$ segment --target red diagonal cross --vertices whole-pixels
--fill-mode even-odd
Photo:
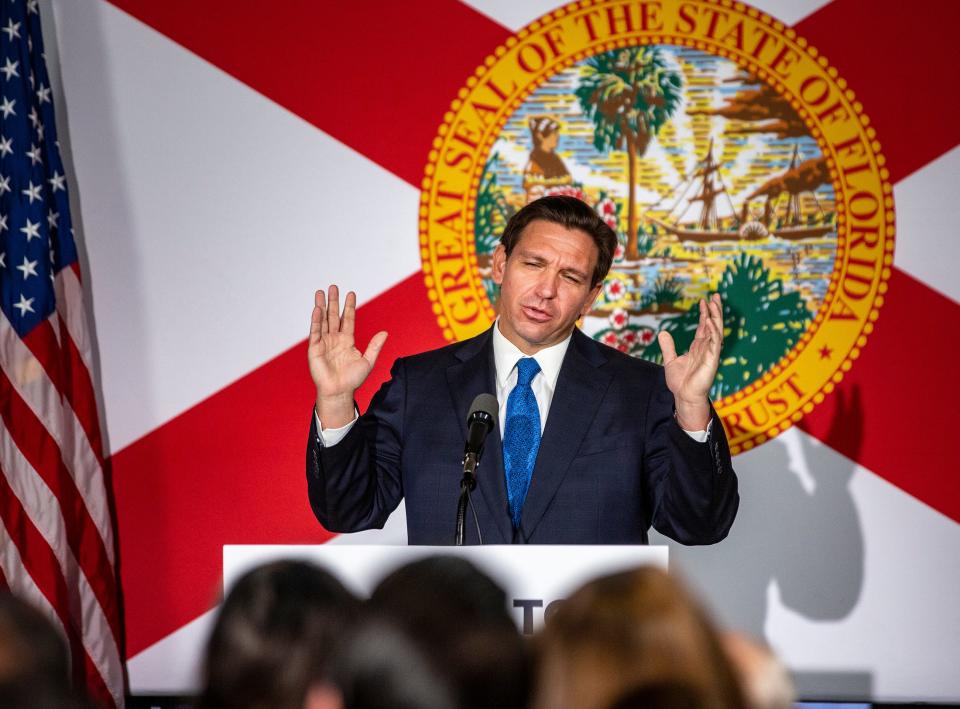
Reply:
[[[305,346],[303,342],[113,455],[127,619],[127,650],[132,656],[210,608],[219,575],[222,543],[318,543],[328,537],[308,511],[302,471],[312,392],[305,365]],[[279,0],[269,5],[221,0],[111,0],[116,5],[417,187],[433,137],[452,98],[473,70],[510,32],[453,0],[433,0],[410,3],[318,3],[307,0]],[[934,353],[958,350],[960,311],[955,303],[894,268],[886,304],[871,340],[835,394],[803,421],[804,429],[955,520],[960,520],[960,485],[942,466],[952,459],[952,401],[959,382],[951,360]],[[958,101],[944,49],[957,46],[951,30],[960,16],[960,6],[948,0],[924,3],[922,22],[904,22],[900,1],[836,0],[796,26],[796,30],[828,57],[855,90],[877,130],[893,181],[901,179],[959,143]],[[365,342],[374,331],[389,327],[392,336],[370,381],[382,381],[393,357],[443,344],[419,274],[414,275],[360,309],[358,339]],[[922,406],[905,411],[906,387],[919,388],[923,381]],[[918,351],[913,339],[932,344],[930,356]],[[840,424],[851,411],[859,413],[856,425]],[[364,404],[372,392],[369,384],[361,394]]]

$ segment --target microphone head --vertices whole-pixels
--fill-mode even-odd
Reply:
[[[492,428],[496,427],[497,424],[499,405],[496,397],[488,393],[481,393],[473,401],[470,408],[470,412],[468,416],[468,426],[476,414],[486,414],[492,421]]]

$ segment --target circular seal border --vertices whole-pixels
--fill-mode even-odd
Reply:
[[[835,264],[823,303],[796,345],[772,368],[742,389],[716,402],[734,453],[745,451],[777,436],[814,409],[853,366],[874,327],[885,298],[893,257],[895,222],[892,187],[876,133],[855,94],[818,50],[780,21],[752,7],[732,0],[663,0],[627,5],[610,0],[584,0],[563,5],[528,24],[495,49],[466,81],[446,113],[429,154],[422,185],[419,215],[420,244],[424,278],[432,308],[446,340],[453,341],[478,334],[491,324],[496,314],[480,281],[473,232],[475,201],[483,166],[497,136],[517,107],[536,89],[557,72],[597,53],[640,44],[666,44],[691,47],[728,59],[766,83],[789,100],[826,157],[836,197],[838,243]],[[714,18],[709,39],[654,30],[631,30],[619,37],[602,37],[591,27],[588,41],[576,51],[563,55],[558,48],[561,38],[551,34],[561,23],[619,8],[655,7],[662,10],[665,5],[679,11],[705,13]],[[838,364],[813,387],[793,381],[801,359],[813,358],[812,343],[827,340],[822,326],[833,320],[854,320],[860,328],[843,338],[851,343]],[[747,22],[764,37],[779,39],[782,47],[772,65],[760,61],[761,48],[754,48],[752,56],[742,48],[721,47],[715,31],[719,16],[732,14],[741,27]],[[853,308],[841,298],[853,284],[846,281],[866,282],[864,275],[849,272],[854,266],[865,267],[866,261],[851,252],[860,243],[878,248],[867,294],[857,294],[857,301],[872,295],[870,305]],[[815,70],[807,78],[821,81],[826,91],[814,101],[788,85],[792,77],[779,71],[789,60]],[[860,194],[875,198],[880,219],[872,246],[866,226],[852,223],[864,217],[851,208]],[[495,114],[479,134],[471,132],[462,118],[469,105],[476,113]],[[850,196],[849,174],[867,170],[876,194],[862,190]],[[855,128],[853,138],[828,140],[832,125],[844,119]],[[756,422],[751,407],[755,403],[784,409],[778,418],[767,412],[767,421]],[[443,179],[454,175],[464,161],[470,165],[455,188]],[[840,159],[838,147],[867,162],[852,166]],[[527,72],[499,71],[511,60]],[[434,239],[438,227],[451,231],[452,238]],[[533,59],[542,61],[540,68],[523,67]],[[504,78],[513,80],[513,86],[505,90]],[[860,236],[849,244],[851,229]],[[447,206],[460,208],[441,215]],[[829,106],[811,110],[829,100]]]

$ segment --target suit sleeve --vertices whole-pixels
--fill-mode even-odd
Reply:
[[[648,402],[646,421],[646,451],[644,462],[648,493],[647,518],[658,531],[685,545],[712,544],[724,539],[732,526],[739,504],[738,484],[721,421],[714,410],[708,440],[701,444],[686,434],[675,420],[673,395],[666,386],[663,371],[661,370]]]
[[[316,417],[312,415],[307,445],[306,472],[309,501],[315,516],[327,530],[337,532],[352,532],[382,527],[403,497],[401,465],[405,395],[404,361],[397,359],[391,371],[391,379],[382,386],[373,398],[366,413],[361,416],[343,439],[334,446],[323,447],[316,426]]]

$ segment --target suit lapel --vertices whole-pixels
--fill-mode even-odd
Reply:
[[[464,440],[467,434],[466,419],[469,413],[469,408],[476,396],[482,393],[496,394],[496,380],[491,338],[492,330],[467,342],[455,354],[459,361],[446,370],[447,379]],[[493,519],[501,538],[498,543],[509,543],[513,534],[508,513],[500,431],[499,423],[487,438],[477,477],[480,502],[486,506],[489,517]],[[485,539],[488,543],[496,540]]]
[[[586,432],[593,421],[610,382],[610,376],[597,368],[607,360],[595,342],[575,329],[561,368],[542,439],[530,486],[523,508],[521,527],[523,539],[529,539],[538,525],[561,484]]]

